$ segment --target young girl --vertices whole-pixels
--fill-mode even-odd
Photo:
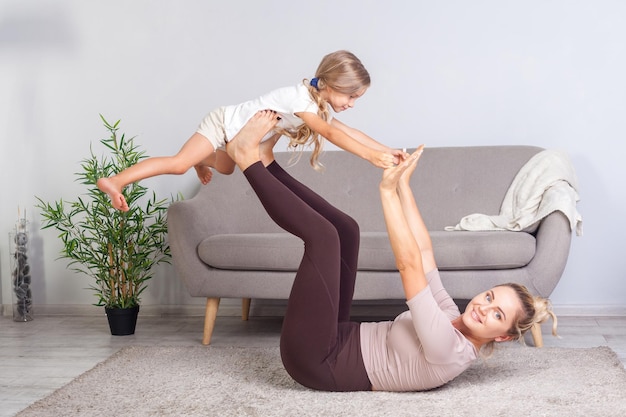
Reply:
[[[401,151],[388,148],[363,133],[344,124],[329,115],[329,107],[338,113],[353,107],[356,100],[365,93],[370,84],[370,77],[360,60],[350,52],[342,50],[326,55],[322,60],[313,79],[294,86],[275,90],[254,100],[235,105],[221,107],[208,114],[202,121],[198,129],[175,156],[148,158],[112,177],[98,179],[97,184],[100,190],[108,194],[114,207],[127,212],[128,206],[122,193],[123,188],[128,184],[150,177],[163,174],[183,174],[193,166],[202,184],[209,183],[212,175],[211,167],[224,174],[231,174],[234,169],[234,163],[225,152],[219,149],[229,142],[253,115],[258,111],[267,109],[276,112],[280,121],[262,140],[276,139],[282,135],[289,136],[291,147],[313,144],[311,163],[317,170],[319,155],[322,149],[322,138],[326,138],[335,145],[367,160],[377,167],[385,168],[399,162]]]
[[[271,218],[281,227],[304,240],[304,255],[295,277],[282,327],[280,345],[281,357],[286,370],[299,383],[313,389],[331,391],[379,390],[384,391],[417,391],[435,388],[453,379],[470,366],[482,348],[491,348],[494,343],[518,339],[535,324],[550,318],[554,320],[552,333],[556,333],[556,320],[547,299],[532,296],[525,287],[515,284],[497,286],[473,297],[462,315],[442,284],[433,253],[431,241],[408,183],[421,153],[421,147],[396,167],[385,169],[379,188],[389,238],[406,295],[408,310],[391,321],[359,324],[348,319],[356,275],[359,240],[358,224],[284,171],[275,161],[268,142],[259,145],[260,139],[276,122],[270,111],[254,116],[226,149],[246,177]]]

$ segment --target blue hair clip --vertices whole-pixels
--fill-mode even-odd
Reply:
[[[310,85],[317,89],[319,89],[318,86],[318,79],[317,77],[310,79]]]

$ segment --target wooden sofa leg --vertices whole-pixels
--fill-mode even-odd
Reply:
[[[218,309],[220,301],[220,298],[207,298],[205,313],[204,330],[202,342],[203,345],[209,345],[211,340],[212,334],[215,324]]]
[[[249,317],[250,308],[251,302],[251,298],[243,298],[242,301],[242,319],[243,321],[247,321]]]
[[[531,329],[531,333],[534,343],[535,347],[543,347],[543,342],[541,329],[541,325],[537,323],[536,323],[532,325]]]

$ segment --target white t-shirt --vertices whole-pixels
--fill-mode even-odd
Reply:
[[[410,309],[396,317],[394,321],[374,323],[362,323],[360,328],[362,354],[367,373],[374,390],[387,391],[418,391],[431,389],[442,385],[459,375],[477,358],[477,351],[472,343],[453,327],[451,320],[460,315],[459,309],[443,287],[437,268],[427,274],[429,285],[406,303]]]
[[[230,141],[241,129],[251,117],[259,111],[267,109],[276,111],[282,117],[276,128],[283,128],[290,131],[295,129],[303,123],[302,119],[296,116],[295,113],[305,112],[309,112],[317,114],[318,110],[317,104],[311,98],[307,87],[302,83],[294,86],[281,88],[272,91],[255,99],[236,105],[226,106],[224,110],[224,125],[226,136],[226,141]],[[270,138],[274,134],[270,132],[263,140]]]

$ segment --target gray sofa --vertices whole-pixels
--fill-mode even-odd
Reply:
[[[412,186],[422,214],[431,233],[436,258],[444,285],[454,299],[466,300],[495,285],[507,282],[520,282],[534,293],[546,297],[550,295],[562,275],[570,249],[571,231],[568,219],[560,212],[555,212],[542,220],[533,233],[501,231],[477,232],[443,230],[447,226],[455,226],[463,216],[474,213],[498,214],[504,196],[519,169],[542,148],[527,146],[485,146],[426,148],[412,179]],[[192,296],[207,298],[203,344],[209,344],[221,298],[243,298],[243,318],[247,319],[251,299],[287,299],[303,250],[302,241],[278,228],[268,216],[242,174],[237,171],[229,176],[217,175],[192,198],[171,204],[168,213],[169,238],[176,272]],[[326,169],[320,173],[310,167],[306,152],[295,165],[288,166],[295,153],[279,152],[276,159],[294,176],[356,219],[360,226],[362,240],[354,300],[403,300],[404,294],[385,229],[378,189],[382,171],[361,159],[342,151],[327,151],[320,158]],[[541,346],[541,332],[539,326],[532,333],[537,346]]]

